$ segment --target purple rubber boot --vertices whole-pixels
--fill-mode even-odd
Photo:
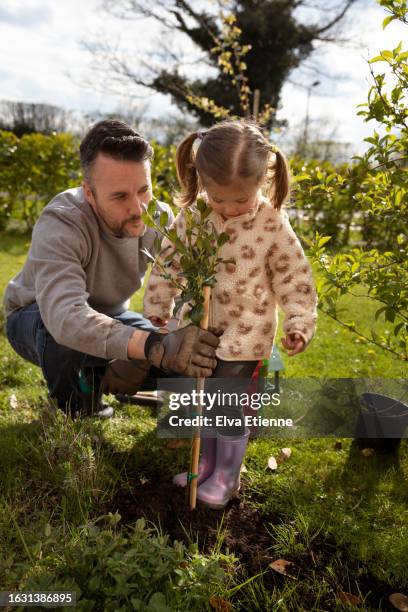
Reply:
[[[197,484],[201,483],[211,475],[215,467],[216,458],[217,438],[215,438],[201,437],[200,449],[201,453],[198,468],[198,473]],[[173,478],[173,483],[182,487],[186,487],[187,483],[187,472],[177,474]]]
[[[237,437],[235,436],[223,436],[218,434],[217,441],[216,466],[212,474],[197,490],[197,499],[202,503],[213,509],[221,509],[225,507],[229,500],[237,494],[240,488],[240,470],[245,454],[250,432],[247,428],[245,435]]]

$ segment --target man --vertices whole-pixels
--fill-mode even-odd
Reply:
[[[101,416],[112,416],[112,408],[103,409],[99,401],[103,390],[110,392],[136,392],[151,366],[186,376],[210,376],[216,364],[215,349],[219,342],[217,336],[191,325],[175,332],[161,333],[139,314],[128,310],[129,298],[141,286],[147,266],[147,260],[141,249],[152,251],[155,233],[151,228],[146,228],[141,218],[142,212],[152,196],[150,164],[153,154],[150,144],[126,124],[116,120],[105,120],[92,127],[81,143],[80,154],[84,179],[82,187],[68,190],[56,196],[43,210],[34,228],[28,257],[21,272],[9,282],[4,298],[7,338],[18,354],[42,368],[51,397],[61,410],[74,414],[88,412],[91,408]],[[165,204],[158,204],[159,210],[166,210],[172,220],[172,210]]]

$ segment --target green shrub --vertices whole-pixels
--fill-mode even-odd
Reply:
[[[3,218],[2,230],[6,225],[8,220],[12,217],[23,221],[28,230],[32,228],[40,212],[53,196],[62,191],[77,184],[80,178],[80,169],[77,148],[78,144],[75,138],[69,134],[56,134],[49,136],[41,134],[28,134],[19,139],[10,132],[0,131],[0,223]]]
[[[344,327],[363,337],[369,342],[391,353],[401,360],[408,361],[408,196],[407,170],[408,130],[407,121],[408,111],[405,93],[408,89],[407,51],[403,51],[401,41],[394,49],[382,51],[369,62],[373,83],[369,90],[367,103],[358,105],[363,108],[358,112],[367,122],[375,120],[385,135],[376,130],[365,141],[370,145],[367,151],[359,160],[359,166],[364,173],[361,181],[361,190],[356,195],[356,203],[364,218],[363,232],[368,244],[331,257],[324,249],[330,237],[317,234],[312,253],[322,273],[318,286],[320,308]],[[340,299],[347,294],[363,299],[367,297],[376,304],[377,308],[370,333],[367,337],[346,314]],[[408,14],[405,0],[381,0],[380,4],[390,13],[383,23],[384,28],[391,20],[399,20],[408,26]],[[379,333],[377,321],[385,320],[393,325],[393,333],[387,335]],[[322,177],[320,189],[329,193],[331,188],[327,178]],[[335,177],[332,182],[342,184],[345,179],[341,176]],[[381,63],[380,72],[376,73],[373,66]]]
[[[0,231],[6,228],[11,216],[14,199],[15,181],[14,177],[16,169],[16,154],[19,140],[13,132],[0,131]]]
[[[6,228],[11,218],[22,221],[28,230],[32,229],[43,207],[57,194],[80,184],[82,180],[78,148],[80,143],[73,135],[65,133],[47,136],[42,134],[28,134],[19,139],[14,133],[0,130],[0,231]],[[170,204],[177,182],[174,162],[175,152],[174,147],[167,148],[154,143],[155,155],[152,165],[152,179],[155,196]]]
[[[350,166],[343,164],[335,167],[331,162],[314,160],[306,161],[298,157],[291,159],[291,169],[295,180],[294,195],[294,203],[296,213],[291,220],[295,230],[303,238],[313,240],[316,231],[323,235],[328,235],[332,237],[330,245],[333,249],[343,248],[349,244],[351,234],[352,224],[359,221],[355,215],[356,204],[355,199],[359,189],[360,171],[358,165]]]
[[[210,596],[222,589],[225,575],[219,563],[221,556],[224,563],[227,558],[221,555],[204,556],[198,553],[195,546],[190,551],[180,542],[169,543],[169,535],[162,535],[156,528],[148,527],[143,519],[139,519],[131,530],[124,532],[108,525],[103,528],[92,523],[85,526],[80,540],[66,548],[58,568],[50,573],[42,563],[25,581],[24,590],[37,591],[71,590],[77,593],[76,611],[103,610],[132,610],[152,612],[169,612],[173,610],[210,610],[208,603]],[[114,524],[121,519],[118,514],[103,518]]]
[[[156,198],[169,204],[171,204],[173,200],[173,196],[178,187],[178,183],[175,166],[175,153],[176,149],[173,145],[167,148],[154,142],[154,159],[152,165],[152,177],[153,191]]]

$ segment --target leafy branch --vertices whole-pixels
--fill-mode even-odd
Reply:
[[[353,171],[357,182],[353,192],[353,213],[358,206],[363,232],[364,246],[335,254],[326,251],[326,244],[330,238],[317,233],[311,247],[311,253],[322,274],[318,281],[319,308],[342,326],[368,342],[389,352],[404,361],[408,360],[408,197],[406,158],[408,149],[407,108],[408,76],[407,65],[408,51],[403,50],[401,43],[391,50],[383,50],[368,62],[373,83],[369,90],[367,103],[358,105],[365,108],[357,113],[367,121],[375,120],[382,127],[382,136],[376,131],[364,140],[370,145],[363,157],[355,157],[358,161]],[[369,331],[365,334],[351,321],[346,309],[340,307],[341,297],[348,295],[358,297],[363,292],[368,295],[363,296],[378,304]],[[390,13],[383,22],[383,28],[396,19],[408,25],[406,0],[381,0],[380,4]],[[333,199],[333,187],[344,179],[316,173],[316,184],[309,188],[309,197],[313,188],[316,193],[325,193],[328,200]],[[310,182],[308,174],[298,178],[298,188],[305,191]],[[383,73],[375,74],[372,67],[384,63],[388,69],[388,75]],[[379,332],[379,320],[392,324],[392,331]],[[328,232],[334,239],[336,233]]]
[[[319,310],[335,321],[342,327],[356,334],[360,338],[364,339],[367,343],[375,346],[392,354],[399,359],[406,361],[408,361],[408,354],[401,353],[392,346],[391,339],[385,336],[381,336],[372,330],[372,336],[370,337],[356,327],[355,323],[346,323],[333,312],[329,308],[325,308],[319,304]]]
[[[404,279],[407,275],[407,266],[405,262],[396,268],[395,261],[384,263],[391,254],[389,253],[380,254],[374,249],[368,252],[357,249],[350,253],[337,255],[329,257],[324,248],[330,237],[317,235],[311,247],[311,254],[324,276],[317,280],[319,298],[319,309],[344,328],[373,345],[392,354],[403,361],[408,361],[408,292]],[[340,306],[340,300],[343,295],[351,295],[358,298],[370,298],[380,306],[375,313],[375,322],[381,317],[393,324],[393,333],[379,334],[374,325],[368,334],[359,329],[353,321],[348,320],[347,309]],[[368,295],[360,295],[352,289],[362,286],[368,288]]]
[[[251,117],[251,97],[254,96],[254,106],[253,113],[260,125],[266,125],[276,109],[269,104],[265,104],[260,113],[256,106],[256,91],[252,92],[249,83],[248,68],[245,57],[253,46],[241,43],[242,31],[237,24],[237,17],[231,12],[226,14],[222,9],[219,15],[222,26],[219,36],[207,29],[214,43],[210,51],[217,59],[217,63],[222,73],[229,77],[232,85],[236,90],[243,116]],[[219,105],[213,100],[204,96],[199,96],[188,90],[185,94],[186,99],[189,103],[210,114],[216,119],[237,119],[236,115],[232,114],[230,109]]]
[[[144,248],[144,253],[160,269],[160,276],[171,283],[179,293],[175,300],[175,306],[173,314],[175,318],[184,304],[189,304],[189,311],[185,314],[194,324],[200,325],[204,312],[204,286],[215,287],[217,269],[220,264],[235,263],[233,259],[225,260],[219,256],[219,249],[229,241],[229,236],[226,232],[218,233],[212,222],[208,218],[212,210],[203,200],[199,199],[194,210],[184,209],[184,214],[186,222],[185,241],[181,239],[174,227],[167,229],[168,216],[166,212],[158,213],[156,208],[157,200],[153,197],[142,217],[146,225],[155,229],[168,243],[162,247],[160,236],[156,237],[154,246],[156,257]],[[173,269],[180,267],[176,278]]]

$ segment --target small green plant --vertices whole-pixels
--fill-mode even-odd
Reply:
[[[103,516],[83,526],[80,540],[66,547],[63,556],[63,561],[51,574],[41,562],[24,580],[24,589],[29,590],[74,590],[77,596],[76,610],[134,610],[150,612],[162,612],[174,610],[207,610],[209,598],[222,590],[227,576],[219,563],[231,562],[230,557],[220,553],[207,557],[200,554],[194,545],[188,549],[179,541],[169,542],[169,535],[164,535],[156,528],[147,525],[145,519],[138,519],[132,529],[124,530],[119,528],[120,515],[116,513]]]
[[[184,213],[186,222],[185,241],[180,238],[175,228],[167,229],[168,217],[167,212],[156,213],[156,200],[154,197],[141,217],[147,225],[157,230],[166,240],[162,246],[158,236],[155,242],[155,251],[159,253],[155,258],[145,249],[145,253],[161,270],[161,276],[172,283],[181,293],[175,300],[174,317],[184,304],[189,304],[190,309],[186,316],[195,324],[199,326],[204,314],[204,286],[214,287],[216,283],[216,271],[219,264],[233,263],[232,259],[224,261],[218,254],[221,247],[228,242],[229,236],[226,232],[219,233],[208,219],[212,209],[203,201],[199,199],[195,210],[184,209]],[[176,278],[168,270],[175,258],[181,269]]]
[[[273,538],[274,542],[271,548],[276,555],[293,555],[302,554],[310,550],[312,543],[318,536],[324,527],[322,523],[318,528],[312,525],[311,517],[298,511],[292,521],[282,521],[278,524],[271,524],[267,530]]]
[[[60,496],[61,509],[65,517],[69,517],[75,520],[83,520],[87,517],[89,509],[96,505],[103,495],[107,480],[107,475],[104,471],[104,463],[102,457],[102,439],[96,425],[91,421],[74,421],[67,419],[61,411],[57,410],[56,414],[51,416],[44,416],[41,422],[43,432],[33,450],[34,454],[37,458],[39,465],[44,465],[49,470],[51,486]]]

